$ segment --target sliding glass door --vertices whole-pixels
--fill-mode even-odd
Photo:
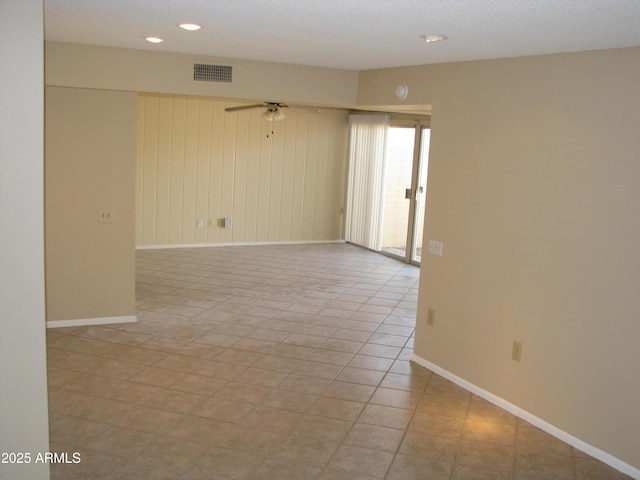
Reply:
[[[418,125],[416,126],[391,126],[388,131],[385,163],[382,244],[382,251],[387,254],[402,259],[407,262],[419,265],[421,258],[422,242],[425,208],[427,172],[430,132],[429,128]]]

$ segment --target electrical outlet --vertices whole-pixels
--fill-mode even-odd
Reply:
[[[197,219],[197,220],[196,224],[198,228],[200,228],[204,226],[204,221],[201,219]]]
[[[216,220],[214,219],[209,219],[208,224],[209,227],[215,227],[216,225]]]
[[[427,325],[434,326],[435,320],[435,310],[432,308],[428,308],[427,315]]]
[[[112,223],[113,221],[113,209],[99,209],[98,212],[98,222],[103,223]]]
[[[519,362],[521,359],[523,345],[522,342],[520,342],[515,340],[513,341],[512,352],[512,359]]]

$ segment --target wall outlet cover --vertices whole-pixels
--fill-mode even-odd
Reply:
[[[113,209],[108,208],[110,209],[98,209],[98,222],[103,223],[112,223],[113,221]]]

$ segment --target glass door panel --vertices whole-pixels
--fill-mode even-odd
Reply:
[[[428,164],[430,140],[430,128],[421,128],[420,151],[417,172],[417,185],[416,190],[413,228],[413,239],[411,251],[411,260],[417,263],[421,263],[425,210]]]
[[[406,258],[410,212],[412,177],[414,160],[415,128],[411,127],[390,127],[387,137],[385,172],[382,245],[382,251],[396,257]]]

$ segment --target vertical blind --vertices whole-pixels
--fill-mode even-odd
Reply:
[[[349,116],[349,163],[347,183],[347,193],[345,219],[345,239],[349,242],[363,246],[377,251],[381,250],[382,229],[383,193],[386,141],[389,124],[389,116],[377,114],[354,114]]]

